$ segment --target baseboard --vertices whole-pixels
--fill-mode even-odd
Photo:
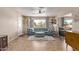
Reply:
[[[16,37],[10,38],[9,37],[8,43],[9,43],[14,40],[19,38],[18,37],[17,35]]]
[[[18,37],[21,37],[25,35],[26,34],[20,34],[22,35],[18,35],[11,38],[9,38],[8,43],[16,39],[18,39]]]
[[[17,37],[21,37],[25,35],[26,34],[22,34]]]

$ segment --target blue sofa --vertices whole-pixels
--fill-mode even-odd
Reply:
[[[29,36],[30,35],[35,35],[35,32],[44,32],[44,34],[49,36],[53,36],[54,32],[55,31],[52,31],[46,28],[33,28],[35,29],[31,28],[27,30],[29,31],[27,32]]]
[[[30,35],[34,35],[36,33],[32,30],[34,29],[29,28],[31,29],[27,29],[27,34]]]

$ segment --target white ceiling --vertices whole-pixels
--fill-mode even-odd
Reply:
[[[75,7],[45,7],[46,9],[46,14],[42,15],[39,16],[58,16],[63,15],[64,15],[68,13],[73,13],[74,11],[78,11],[79,9],[79,8]],[[16,8],[17,11],[21,13],[23,14],[21,15],[30,16],[38,16],[38,15],[33,14],[33,9],[36,7],[20,7]]]

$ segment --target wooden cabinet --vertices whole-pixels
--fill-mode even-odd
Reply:
[[[7,47],[8,47],[8,37],[5,35],[0,35],[0,50],[2,50]]]

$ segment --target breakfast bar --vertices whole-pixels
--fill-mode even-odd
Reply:
[[[74,50],[79,51],[79,32],[66,32],[65,35],[65,40],[66,44],[71,46],[73,49]],[[67,46],[66,45],[66,47],[67,47]]]

